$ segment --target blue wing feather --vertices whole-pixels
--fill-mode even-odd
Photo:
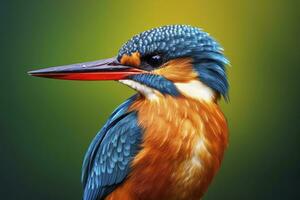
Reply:
[[[103,199],[119,184],[125,179],[129,172],[130,168],[130,163],[133,158],[139,149],[142,136],[142,130],[137,123],[137,113],[133,111],[128,113],[128,108],[133,102],[137,96],[133,96],[117,108],[112,114],[104,126],[97,134],[89,147],[84,159],[82,171],[82,181],[84,188],[83,200],[99,200]]]

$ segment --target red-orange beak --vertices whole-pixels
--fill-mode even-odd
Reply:
[[[30,75],[35,76],[41,77],[58,79],[73,80],[118,80],[125,79],[126,77],[131,75],[143,73],[144,71],[140,69],[129,66],[122,65],[115,58],[107,59],[89,62],[74,64],[62,66],[46,68],[32,71],[28,72]]]

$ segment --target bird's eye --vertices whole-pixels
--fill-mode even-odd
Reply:
[[[154,56],[149,56],[146,60],[146,62],[150,65],[155,68],[160,66],[163,62],[162,56],[158,55],[152,55]]]

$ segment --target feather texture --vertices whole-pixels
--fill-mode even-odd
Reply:
[[[121,105],[112,115],[105,125],[93,140],[86,154],[83,165],[82,176],[82,180],[84,188],[84,193],[83,200],[89,200],[104,199],[106,195],[110,193],[114,189],[126,178],[130,170],[130,164],[134,156],[138,151],[140,146],[142,134],[142,129],[137,124],[137,114],[133,111],[128,111],[128,108],[136,98],[136,96],[134,96]]]
[[[125,182],[108,195],[106,200],[153,200],[162,199],[167,200],[180,199],[199,200],[206,190],[211,182],[213,177],[219,168],[221,163],[224,151],[227,145],[227,126],[226,121],[217,104],[213,102],[198,101],[190,98],[180,97],[173,97],[167,95],[157,101],[150,101],[144,98],[139,98],[130,106],[130,110],[138,112],[138,122],[144,130],[143,137],[142,148],[136,155],[132,162],[132,169]]]

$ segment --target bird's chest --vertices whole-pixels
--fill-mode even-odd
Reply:
[[[175,101],[169,98],[169,100],[155,103],[145,102],[141,102],[135,106],[144,108],[138,111],[138,118],[139,122],[144,129],[144,136],[141,150],[136,156],[133,161],[131,174],[129,180],[134,186],[134,193],[147,199],[198,199],[206,189],[212,177],[219,166],[227,140],[224,136],[223,131],[227,133],[227,129],[223,130],[225,121],[222,116],[212,115],[214,108],[209,108],[207,104],[182,99]]]

